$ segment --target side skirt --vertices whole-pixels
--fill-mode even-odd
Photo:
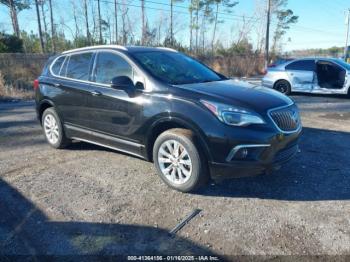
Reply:
[[[71,137],[71,139],[75,140],[92,144],[107,148],[117,151],[129,154],[134,156],[139,157],[146,160],[146,158],[140,154],[138,154],[125,150],[115,147],[107,145],[93,141],[86,139],[75,137]]]
[[[124,139],[105,134],[94,131],[80,127],[74,126],[70,124],[64,124],[65,131],[67,136],[72,139],[89,143],[97,145],[125,153],[139,157],[143,159],[147,159],[145,154],[146,150],[144,145],[132,141],[124,140]]]

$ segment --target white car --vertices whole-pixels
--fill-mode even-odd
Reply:
[[[350,85],[350,64],[348,64],[342,60],[331,58],[307,58],[290,61],[277,66],[269,68],[266,74],[262,80],[262,85],[268,87],[275,89],[287,95],[293,92],[318,93],[319,94],[341,94],[350,95],[349,87]]]

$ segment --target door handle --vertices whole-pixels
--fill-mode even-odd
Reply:
[[[57,87],[61,87],[61,84],[59,83],[55,83],[54,86]]]
[[[94,96],[100,96],[103,94],[101,92],[94,90],[95,91],[91,91],[91,95]]]

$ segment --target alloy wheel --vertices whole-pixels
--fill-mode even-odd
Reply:
[[[284,94],[288,92],[288,84],[284,82],[281,82],[277,84],[276,89],[277,90],[282,93]]]
[[[172,183],[177,184],[182,184],[186,183],[189,179],[192,173],[192,162],[188,152],[184,146],[179,142],[175,140],[168,140],[163,142],[159,148],[158,153],[158,162],[162,173],[165,177],[167,179]]]
[[[46,137],[48,141],[52,144],[56,144],[59,138],[59,128],[56,119],[53,115],[49,114],[47,114],[44,119],[44,124],[43,124]]]

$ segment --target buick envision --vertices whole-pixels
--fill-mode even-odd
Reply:
[[[278,167],[293,156],[298,151],[298,139],[302,129],[297,106],[287,96],[268,88],[254,86],[229,79],[190,57],[171,49],[164,48],[128,47],[110,45],[82,48],[64,52],[50,59],[46,65],[41,75],[34,83],[36,94],[36,111],[47,141],[53,148],[63,148],[73,140],[82,141],[118,150],[153,162],[161,179],[171,187],[183,192],[193,191],[207,182],[209,178],[216,179],[256,175]]]

